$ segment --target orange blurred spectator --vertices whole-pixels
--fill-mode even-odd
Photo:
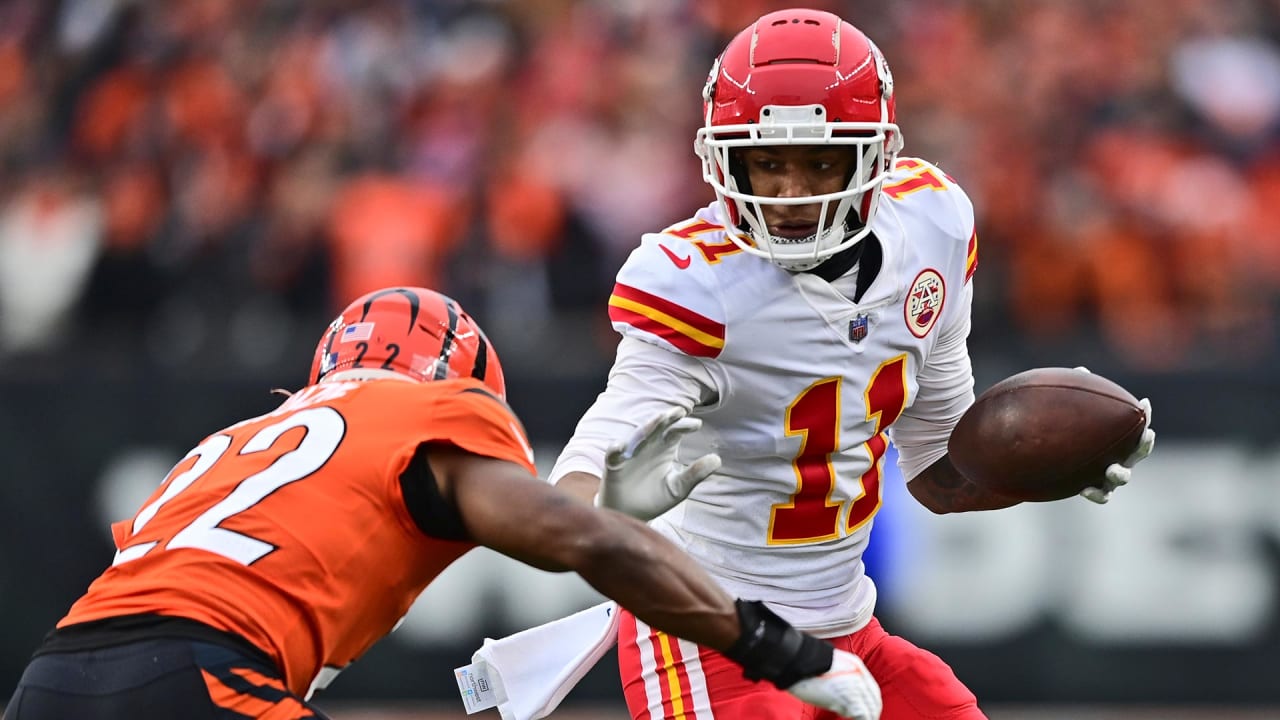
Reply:
[[[129,140],[145,129],[146,114],[155,90],[149,70],[140,64],[127,64],[104,75],[90,89],[79,105],[75,127],[75,146],[93,161],[101,161],[127,145]]]
[[[166,195],[162,180],[154,166],[143,163],[133,163],[115,168],[107,173],[102,187],[105,216],[104,244],[107,251],[137,252],[143,250],[146,244],[152,241],[163,219],[166,205]]]
[[[246,104],[244,95],[214,58],[193,58],[181,64],[167,74],[165,92],[165,111],[172,130],[179,141],[210,145],[239,141],[243,138]]]
[[[338,191],[330,218],[330,238],[332,254],[333,296],[337,298],[357,297],[379,287],[406,285],[448,288],[441,269],[456,242],[460,227],[459,209],[452,200],[452,195],[443,189],[391,175],[374,173],[361,176],[351,181]]]
[[[28,62],[19,43],[10,38],[0,42],[0,105],[8,104],[22,91],[27,81]]]
[[[498,170],[487,192],[487,227],[493,248],[499,255],[512,260],[530,262],[550,255],[558,248],[565,217],[564,201],[556,187],[544,178],[526,169],[512,168],[506,171]]]

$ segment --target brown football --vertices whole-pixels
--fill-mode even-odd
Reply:
[[[1126,458],[1137,446],[1146,424],[1145,413],[1134,396],[1117,384],[1100,376],[1073,368],[1036,368],[1009,377],[984,391],[964,414],[949,438],[948,451],[953,465],[974,483],[1007,496],[1030,502],[1052,501],[1075,495],[1087,486],[1101,484],[1106,466]]]

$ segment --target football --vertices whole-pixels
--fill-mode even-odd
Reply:
[[[1048,367],[1024,371],[999,382],[980,394],[961,418],[947,442],[951,463],[973,483],[1001,494],[1031,503],[1068,498],[1088,486],[1101,484],[1106,466],[1125,459],[1138,445],[1146,425],[1145,412],[1131,393],[1104,377],[1077,369]]]

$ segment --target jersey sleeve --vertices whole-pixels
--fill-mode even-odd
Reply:
[[[883,192],[893,198],[921,208],[920,216],[929,218],[944,237],[955,241],[963,253],[962,264],[962,278],[964,285],[970,281],[978,265],[978,241],[974,209],[971,199],[955,179],[935,165],[919,158],[899,158],[891,177],[886,181]],[[943,192],[920,192],[929,189],[943,190]]]
[[[906,479],[910,480],[946,453],[947,441],[952,429],[974,398],[974,380],[967,342],[971,327],[973,292],[972,278],[977,266],[977,238],[973,203],[955,180],[935,166],[922,160],[910,158],[899,160],[897,170],[904,179],[887,186],[886,191],[907,192],[935,185],[946,192],[915,192],[909,201],[924,204],[924,211],[917,216],[928,218],[938,229],[939,255],[950,259],[940,266],[950,286],[960,288],[949,297],[941,319],[937,341],[930,350],[917,376],[919,389],[912,403],[889,429],[889,436],[899,450],[899,464]]]
[[[704,365],[696,359],[681,354],[668,352],[653,345],[625,336],[618,346],[617,358],[610,371],[606,389],[580,419],[572,437],[563,449],[548,477],[548,482],[554,484],[570,472],[584,472],[603,478],[606,452],[611,444],[627,437],[640,422],[676,406],[689,410],[702,403],[715,391],[713,382]]]
[[[707,264],[698,257],[698,250],[687,240],[668,234],[645,234],[639,247],[634,250],[620,271],[608,304],[609,317],[615,330],[625,337],[635,338],[686,355],[701,358],[716,358],[725,347],[726,314],[715,278]]]
[[[899,451],[899,465],[905,479],[910,480],[945,454],[950,433],[964,412],[974,402],[974,381],[967,343],[970,327],[969,317],[972,300],[972,285],[967,283],[961,290],[959,301],[964,311],[955,313],[957,320],[944,327],[938,342],[917,375],[919,387],[916,399],[888,429],[889,436]]]
[[[974,207],[968,195],[956,181],[939,168],[925,163],[937,173],[941,175],[948,191],[939,195],[952,205],[949,212],[939,214],[939,218],[945,218],[946,226],[942,228],[964,244],[963,278],[966,284],[970,281],[977,267],[978,259],[978,242]]]
[[[457,382],[454,389],[437,397],[419,440],[425,442],[436,440],[445,441],[475,454],[513,462],[536,474],[532,451],[522,425],[508,406],[479,382],[467,380]]]

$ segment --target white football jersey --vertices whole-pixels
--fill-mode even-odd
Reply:
[[[830,283],[810,273],[793,273],[741,251],[729,238],[716,204],[659,233],[647,234],[619,272],[609,309],[614,328],[624,336],[670,352],[642,354],[680,357],[675,369],[695,358],[702,369],[693,375],[703,387],[689,394],[692,412],[704,425],[681,443],[680,458],[687,463],[710,451],[722,456],[722,468],[700,484],[684,502],[654,522],[654,527],[677,542],[737,597],[765,600],[796,627],[829,636],[852,632],[868,622],[874,607],[875,588],[864,574],[861,560],[881,498],[881,480],[889,427],[917,400],[921,390],[943,396],[942,432],[928,450],[930,461],[945,452],[945,437],[963,405],[972,401],[972,375],[963,341],[968,332],[971,293],[967,287],[977,259],[972,206],[963,191],[932,164],[903,158],[886,183],[873,229],[883,251],[880,272],[856,303],[851,276]],[[611,383],[597,405],[617,415],[661,402],[681,402],[680,392],[669,392],[671,368],[654,367],[650,383]],[[595,408],[584,417],[552,477],[573,469],[577,438],[616,434],[620,417],[607,418]],[[952,349],[943,368],[928,366],[938,341],[950,333]]]

